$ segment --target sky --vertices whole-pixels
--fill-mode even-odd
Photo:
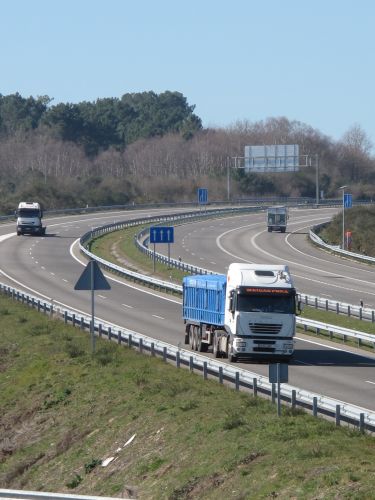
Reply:
[[[7,95],[19,92],[23,97],[48,95],[54,104],[61,102],[75,103],[145,91],[163,92],[167,90],[181,92],[201,119],[204,127],[227,127],[244,120],[255,122],[281,116],[307,124],[335,141],[340,140],[351,127],[359,125],[375,146],[375,0],[191,0],[183,2],[174,0],[0,0],[0,94]]]

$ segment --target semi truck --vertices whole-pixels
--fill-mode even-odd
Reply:
[[[183,298],[182,313],[185,326],[185,344],[190,344],[192,351],[207,352],[211,348],[214,356],[228,358],[232,362],[243,359],[263,360],[267,361],[278,360],[288,361],[293,357],[296,316],[302,309],[287,265],[268,265],[233,263],[228,268],[227,275],[220,274],[187,276],[183,278]]]
[[[268,232],[277,231],[281,231],[279,232],[285,233],[287,225],[288,213],[286,206],[276,206],[267,208],[267,222]]]
[[[17,235],[29,234],[34,235],[45,235],[46,227],[42,225],[43,210],[38,202],[20,202],[16,211],[17,223]]]

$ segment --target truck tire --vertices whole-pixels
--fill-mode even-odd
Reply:
[[[219,340],[217,335],[215,332],[213,340],[213,354],[215,358],[219,358],[221,353],[220,354],[219,345]]]
[[[272,232],[272,228],[270,227],[268,227],[268,232]]]
[[[238,360],[237,356],[233,354],[233,349],[232,344],[228,337],[227,342],[227,351],[226,356],[229,360],[229,361],[233,363],[238,361]]]
[[[184,343],[186,345],[190,344],[189,343],[189,337],[190,325],[187,325],[185,330]]]
[[[193,349],[194,343],[194,337],[193,328],[195,328],[191,326],[189,330],[189,344],[191,349]]]
[[[281,232],[284,233],[285,233],[286,229],[287,228],[281,228]]]

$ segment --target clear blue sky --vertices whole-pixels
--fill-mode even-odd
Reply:
[[[55,99],[52,103],[90,101],[106,97],[120,97],[126,93],[152,90],[158,93],[168,90],[182,92],[202,120],[204,126],[226,126],[243,119],[255,121],[282,116],[308,124],[337,141],[354,124],[360,125],[375,145],[375,0],[191,0],[182,2],[175,0],[0,0],[1,29],[0,34],[0,94],[7,95],[18,91],[23,97],[47,95]]]

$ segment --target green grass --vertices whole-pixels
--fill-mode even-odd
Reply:
[[[179,370],[159,359],[141,354],[122,346],[98,338],[96,355],[92,356],[88,334],[37,312],[0,295],[0,483],[3,488],[65,492],[78,494],[135,497],[149,499],[179,499],[312,498],[373,498],[375,438],[347,428],[336,428],[333,423],[284,406],[279,419],[275,407],[267,400],[233,390],[183,369]],[[117,458],[106,467],[101,466],[102,461],[113,456]],[[135,434],[134,440],[124,449],[124,443]]]

